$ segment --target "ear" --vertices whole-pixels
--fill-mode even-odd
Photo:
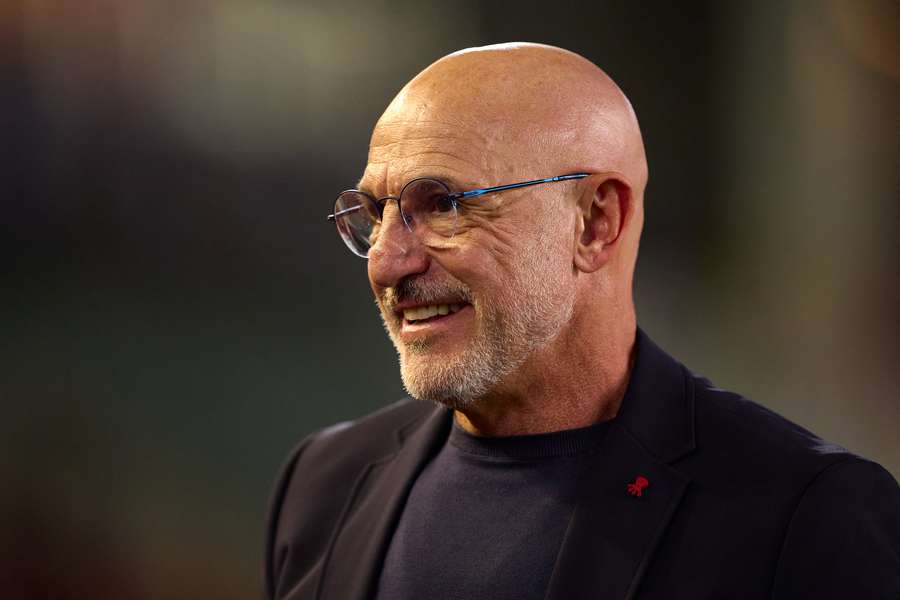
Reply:
[[[576,222],[574,257],[574,265],[578,270],[589,273],[598,270],[608,263],[616,251],[626,219],[631,209],[631,191],[629,186],[620,180],[608,178],[599,183],[589,187],[578,201],[578,218]]]

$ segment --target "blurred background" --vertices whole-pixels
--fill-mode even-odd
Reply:
[[[336,192],[354,185],[364,168],[370,128],[399,87],[434,59],[463,47],[512,40],[538,41],[574,49],[606,69],[631,98],[643,126],[651,173],[636,293],[640,322],[654,339],[692,368],[900,474],[900,13],[896,0],[637,3],[620,0],[561,5],[467,1],[111,0],[3,0],[0,7],[0,548],[0,596],[5,598],[236,599],[260,597],[264,508],[276,470],[295,441],[316,428],[375,409],[403,396],[396,361],[368,291],[364,261],[349,254],[326,219]]]

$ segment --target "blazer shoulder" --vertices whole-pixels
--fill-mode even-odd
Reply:
[[[435,405],[410,398],[406,398],[357,419],[338,423],[313,433],[304,452],[304,463],[312,463],[323,459],[323,465],[350,466],[365,464],[381,456],[392,454],[397,448],[398,437],[407,429],[426,418],[436,410]]]
[[[745,469],[757,469],[771,476],[781,472],[801,484],[832,464],[857,457],[840,445],[825,440],[807,429],[769,409],[736,393],[720,389],[701,376],[690,374],[694,380],[697,441],[699,449],[713,450],[722,458],[728,459]]]
[[[279,481],[292,480],[299,473],[302,477],[304,486],[308,486],[312,480],[321,480],[324,487],[335,485],[339,490],[342,481],[370,463],[391,455],[397,450],[403,432],[419,423],[436,410],[433,405],[409,398],[405,398],[356,420],[341,422],[312,433],[300,442],[291,452],[282,470]],[[275,488],[285,485],[281,483]]]
[[[900,598],[900,489],[891,474],[879,465],[867,460],[852,456],[823,468],[807,485],[791,516],[779,557],[772,597],[777,599],[807,597]]]

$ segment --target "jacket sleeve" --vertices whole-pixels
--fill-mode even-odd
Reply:
[[[266,523],[264,558],[264,571],[265,599],[274,600],[279,576],[284,557],[277,554],[278,529],[285,496],[295,470],[297,461],[312,439],[311,435],[297,445],[289,455],[278,475],[269,502]]]
[[[778,600],[798,598],[836,598],[875,599],[900,598],[900,487],[890,474],[877,464],[853,456],[824,469],[809,484],[799,500],[788,528],[779,559],[771,598]]]

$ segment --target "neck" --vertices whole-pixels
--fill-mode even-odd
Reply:
[[[614,323],[586,323],[576,318],[563,333],[545,347],[537,351],[514,373],[498,384],[490,394],[478,399],[470,406],[455,411],[455,418],[460,427],[473,434],[487,436],[505,436],[543,433],[583,427],[611,419],[617,414],[629,380],[636,329],[633,309],[626,318],[619,317]]]

